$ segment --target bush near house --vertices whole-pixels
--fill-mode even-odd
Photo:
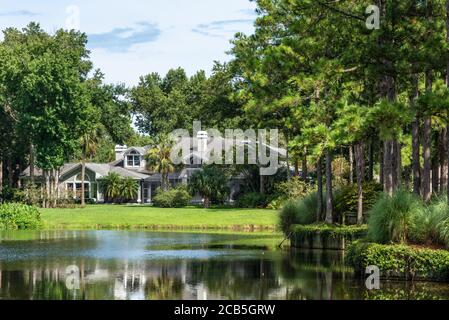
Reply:
[[[346,258],[349,265],[355,268],[358,273],[365,274],[367,266],[378,266],[381,272],[381,277],[391,279],[424,280],[449,281],[449,252],[445,250],[439,250],[425,249],[402,245],[386,245],[370,243],[362,241],[356,241],[350,245]]]
[[[185,207],[190,203],[191,197],[189,193],[186,188],[181,186],[176,188],[170,189],[167,191],[163,191],[160,189],[158,189],[156,196],[153,198],[154,206],[164,208],[178,208]]]
[[[246,193],[241,195],[236,201],[236,207],[241,208],[262,208],[266,207],[267,203],[267,196],[263,194],[255,192],[249,192],[251,193]]]
[[[13,203],[6,203],[0,205],[0,230],[15,230],[38,229],[41,227],[41,218],[39,210],[35,207],[21,204]]]

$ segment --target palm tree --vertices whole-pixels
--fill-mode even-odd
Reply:
[[[208,166],[203,168],[203,170],[195,172],[192,176],[189,182],[189,188],[192,194],[199,193],[204,199],[204,207],[209,209],[212,198],[223,200],[229,193],[228,183],[228,179],[226,175],[220,170],[214,167]]]
[[[172,141],[167,138],[162,138],[159,143],[157,147],[150,149],[146,155],[147,167],[149,171],[156,172],[161,174],[161,184],[163,191],[167,191],[169,187],[169,183],[168,174],[175,171],[175,166],[171,160],[171,156],[172,146],[173,145]]]
[[[111,172],[106,177],[105,176],[101,182],[100,187],[105,197],[105,200],[115,199],[120,196],[121,192],[121,178],[117,173]]]
[[[82,159],[81,164],[82,162],[81,175],[81,206],[85,206],[85,183],[86,161],[87,157],[92,158],[96,153],[98,142],[99,133],[97,129],[91,131],[84,134],[82,138]]]
[[[139,186],[137,182],[128,176],[127,178],[121,179],[120,184],[120,197],[124,200],[130,200],[135,199],[139,191]]]

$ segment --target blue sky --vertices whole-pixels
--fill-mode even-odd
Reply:
[[[255,4],[247,0],[75,0],[70,1],[64,0],[0,0],[0,28],[13,27],[21,28],[31,21],[38,21],[44,29],[49,32],[72,25],[89,35],[89,48],[92,52],[91,56],[96,68],[100,68],[106,75],[106,81],[114,83],[123,82],[129,85],[137,84],[139,76],[152,72],[166,73],[170,68],[183,67],[190,76],[201,69],[209,73],[214,61],[226,61],[230,58],[225,52],[231,48],[229,42],[236,32],[252,33],[255,17]]]

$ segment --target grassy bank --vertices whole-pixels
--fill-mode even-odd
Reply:
[[[206,209],[193,207],[164,209],[145,206],[92,205],[85,208],[69,209],[42,209],[42,217],[45,229],[133,229],[174,230],[224,230],[247,231],[274,231],[276,228],[278,213],[272,210],[250,209],[228,209],[218,208]]]

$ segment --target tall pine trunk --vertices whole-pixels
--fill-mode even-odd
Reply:
[[[83,149],[82,159],[81,174],[81,206],[84,207],[85,205],[85,181],[86,163],[86,153]]]
[[[417,116],[413,119],[412,126],[412,164],[413,186],[413,191],[416,195],[420,196],[421,180],[421,176],[420,153],[420,137],[419,139],[420,131],[420,121]],[[411,106],[415,104],[419,96],[419,79],[417,74],[414,74],[412,81],[412,91],[409,98]]]
[[[308,180],[308,171],[307,154],[307,148],[306,150],[305,148],[304,153],[302,160],[302,177],[303,181],[307,182]]]
[[[336,222],[334,218],[333,198],[332,181],[332,154],[331,150],[326,150],[326,168],[325,172],[326,178],[326,215],[325,222],[331,224],[335,222]]]
[[[449,0],[446,0],[446,43],[449,44]],[[446,59],[447,59],[446,64],[446,85],[449,89],[449,54]],[[449,202],[449,175],[447,179],[447,184],[446,188],[447,192],[447,199]],[[448,144],[449,142],[449,124],[446,128],[447,137],[446,140]],[[449,162],[449,145],[446,144],[447,151],[448,153],[447,157]]]
[[[445,126],[445,128],[441,130],[439,137],[440,137],[439,145],[440,175],[440,184],[439,189],[440,193],[442,193],[446,191],[448,175],[448,166],[447,145],[448,141],[447,140],[447,129]]]
[[[349,147],[349,183],[352,185],[354,182],[354,151],[353,153],[354,148],[351,144]]]
[[[361,141],[354,146],[355,152],[356,165],[357,183],[358,196],[357,217],[357,224],[363,224],[363,184],[365,172],[364,144]]]
[[[432,195],[431,192],[431,171],[432,167],[431,156],[431,129],[432,121],[430,116],[426,116],[424,120],[423,137],[423,154],[424,166],[422,176],[422,180],[423,198],[426,202],[430,201]],[[432,75],[430,69],[426,73],[426,91],[429,92],[432,90]]]
[[[384,191],[389,194],[392,195],[395,190],[394,185],[395,178],[394,177],[394,140],[388,140],[384,142],[383,162],[384,172],[383,171],[384,179]]]
[[[0,158],[0,199],[3,200],[1,197],[3,190],[3,161],[1,157]]]
[[[368,181],[373,181],[374,177],[374,138],[372,138],[372,139],[369,146],[369,156],[368,173]]]
[[[323,188],[322,167],[322,161],[321,156],[317,161],[317,169],[316,167],[317,175],[317,221],[319,222],[323,220]]]
[[[30,171],[30,177],[31,185],[34,185],[35,183],[35,161],[34,157],[35,153],[34,145],[32,143],[30,146],[30,155],[29,159]]]

